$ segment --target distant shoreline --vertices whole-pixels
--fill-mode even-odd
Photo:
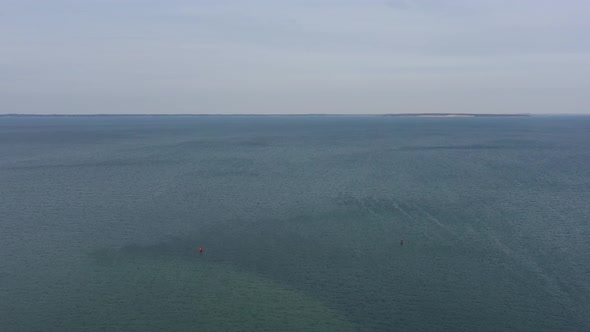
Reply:
[[[405,117],[443,117],[447,118],[451,117],[455,118],[456,117],[528,117],[532,114],[524,113],[498,114],[488,113],[481,114],[471,113],[403,113],[401,114],[384,114],[384,116]]]
[[[467,113],[401,113],[379,114],[21,114],[13,113],[11,114],[0,114],[0,117],[229,117],[233,116],[246,117],[328,117],[364,116],[371,117],[418,117],[423,118],[425,117],[434,118],[492,117],[529,117],[534,115],[526,113],[498,114],[493,114],[489,113],[485,114]]]

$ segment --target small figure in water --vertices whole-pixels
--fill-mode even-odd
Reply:
[[[403,239],[400,241],[400,245],[403,246],[404,244],[404,240]]]
[[[202,253],[203,252],[203,248],[201,246],[199,249],[199,253]]]

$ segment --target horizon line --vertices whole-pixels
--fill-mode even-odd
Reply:
[[[464,116],[532,116],[555,115],[590,115],[590,113],[480,113],[430,112],[420,112],[418,113],[0,113],[0,116],[417,116],[421,115],[436,116],[447,116],[451,115]]]

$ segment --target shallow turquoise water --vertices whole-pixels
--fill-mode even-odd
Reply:
[[[590,160],[590,117],[472,118],[439,119],[364,117],[189,117],[5,118],[0,118],[0,326],[2,331],[125,330],[317,330],[590,331]]]

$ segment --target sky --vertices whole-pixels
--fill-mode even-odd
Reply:
[[[75,114],[114,113],[301,114],[314,113],[363,114],[431,112],[454,113],[536,113],[544,114],[590,113],[590,0],[200,0],[0,0],[0,113]]]

